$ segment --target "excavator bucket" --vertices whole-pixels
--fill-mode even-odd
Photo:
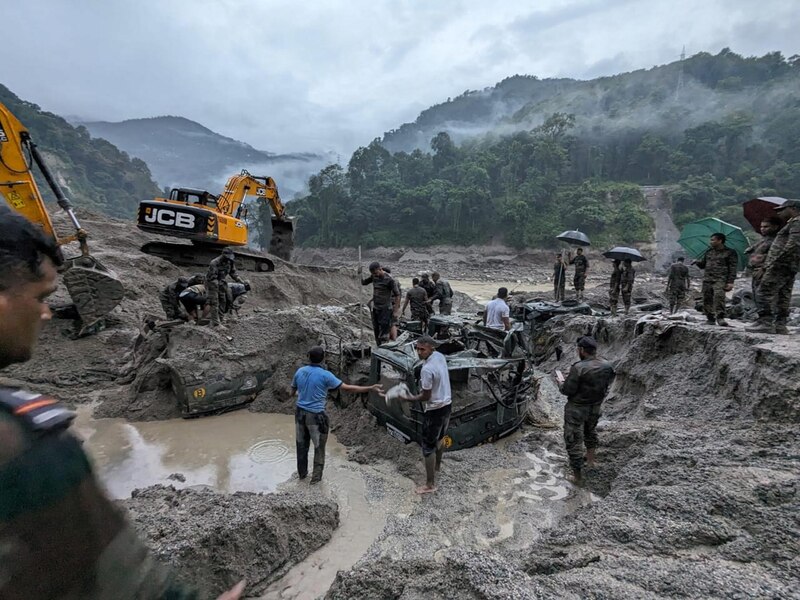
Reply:
[[[270,242],[270,253],[288,262],[291,258],[294,243],[293,241],[294,231],[293,220],[286,218],[281,219],[277,218],[272,218],[272,236]]]
[[[124,295],[124,288],[114,272],[104,267],[95,259],[89,256],[82,256],[66,260],[62,277],[65,285],[74,303],[81,320],[81,326],[78,336],[86,335],[93,332],[97,324],[102,321],[104,317],[120,303]]]

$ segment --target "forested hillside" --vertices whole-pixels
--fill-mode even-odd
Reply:
[[[800,60],[775,53],[748,59],[725,50],[715,56],[700,54],[673,65],[585,82],[513,77],[489,91],[471,93],[422,113],[415,126],[418,133],[432,124],[445,124],[424,150],[389,152],[412,130],[406,125],[354,153],[345,169],[332,165],[311,179],[309,196],[291,207],[299,218],[299,242],[308,245],[475,243],[498,239],[517,246],[537,246],[551,242],[555,230],[578,227],[600,243],[632,243],[650,238],[650,226],[637,185],[671,185],[675,216],[679,225],[701,216],[713,215],[743,225],[739,202],[757,195],[800,197]],[[496,118],[501,103],[514,112],[510,117]],[[447,130],[458,117],[459,128]]]
[[[74,127],[61,117],[41,110],[39,106],[22,100],[5,87],[0,84],[0,99],[31,133],[32,137],[76,206],[118,217],[130,217],[135,214],[139,201],[159,194],[159,188],[152,179],[147,166],[142,160],[131,158],[106,140],[92,138],[85,127]],[[48,201],[54,201],[54,197],[34,166],[40,189]]]

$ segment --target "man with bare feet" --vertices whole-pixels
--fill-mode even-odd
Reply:
[[[556,375],[559,380],[561,393],[568,397],[564,415],[564,437],[572,474],[572,480],[578,484],[582,479],[582,468],[586,462],[591,466],[594,462],[598,439],[596,427],[601,414],[601,405],[615,376],[615,371],[610,362],[596,355],[597,342],[591,336],[583,336],[577,340],[577,348],[580,361],[573,364],[565,381],[558,370]],[[587,452],[584,457],[584,444]]]
[[[420,377],[421,393],[415,396],[405,396],[404,400],[414,402],[422,402],[424,407],[422,450],[426,473],[426,483],[415,490],[419,494],[436,492],[435,477],[440,468],[444,447],[443,443],[450,419],[452,396],[447,363],[444,355],[435,350],[436,342],[432,337],[425,335],[418,339],[415,346],[418,357],[424,361]]]

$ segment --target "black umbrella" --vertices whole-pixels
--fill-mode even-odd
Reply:
[[[572,245],[581,246],[590,246],[591,243],[587,235],[577,230],[571,231],[564,231],[555,238]]]
[[[626,260],[630,260],[634,262],[640,262],[646,260],[639,251],[634,248],[626,247],[615,247],[603,253],[603,256],[610,259],[623,261]]]

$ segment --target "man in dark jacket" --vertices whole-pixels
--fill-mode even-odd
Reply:
[[[670,307],[670,314],[673,314],[682,307],[688,291],[690,287],[690,279],[688,267],[684,264],[685,260],[684,257],[679,257],[670,267],[666,291]]]
[[[560,384],[560,392],[568,398],[564,414],[564,438],[574,481],[581,482],[583,463],[593,464],[598,443],[596,427],[601,414],[601,405],[615,376],[614,368],[609,361],[596,356],[597,344],[593,337],[583,336],[577,340],[577,348],[580,361],[573,364],[566,379],[557,371],[556,376]],[[584,456],[584,444],[586,451]]]

